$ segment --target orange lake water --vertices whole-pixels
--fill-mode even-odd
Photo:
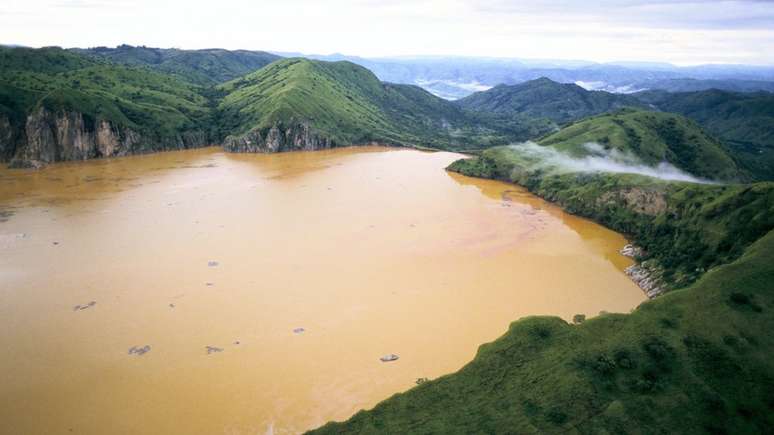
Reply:
[[[225,153],[214,148],[54,165],[40,171],[0,170],[0,248],[0,416],[5,434],[112,434],[145,433],[208,434],[297,433],[352,414],[415,385],[417,378],[435,378],[459,369],[473,358],[479,345],[503,335],[511,321],[530,315],[557,315],[569,320],[575,313],[628,312],[646,298],[622,271],[632,262],[617,252],[626,242],[622,236],[589,221],[571,215],[513,185],[448,173],[443,169],[461,155],[375,147],[265,155]],[[129,348],[151,346],[146,354],[129,354]],[[384,363],[379,357],[393,353],[401,358]],[[206,345],[222,350],[208,354]]]

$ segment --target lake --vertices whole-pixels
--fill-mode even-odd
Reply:
[[[587,220],[575,217],[515,186],[446,172],[444,168],[461,155],[379,147],[358,147],[326,151],[273,154],[230,154],[213,148],[53,165],[40,171],[0,170],[0,418],[5,432],[22,434],[180,433],[295,433],[350,416],[414,385],[419,377],[432,379],[457,370],[474,357],[478,346],[503,335],[512,321],[528,315],[557,315],[569,321],[576,313],[628,312],[646,298],[622,271],[632,262],[619,254],[625,237]],[[389,362],[379,360],[390,353],[400,358]]]

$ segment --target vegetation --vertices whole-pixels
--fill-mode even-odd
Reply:
[[[114,63],[135,66],[147,66],[161,72],[173,74],[193,83],[204,86],[210,86],[227,81],[252,72],[282,57],[262,51],[211,49],[196,50],[164,49],[140,46],[121,45],[115,48],[99,47],[87,49],[72,49],[76,52],[108,60]]]
[[[471,110],[504,114],[518,114],[535,118],[546,118],[558,124],[562,124],[590,116],[626,107],[648,107],[644,104],[631,96],[600,91],[589,91],[575,84],[566,84],[558,83],[547,78],[542,78],[515,85],[499,85],[486,91],[475,93],[455,102],[461,107]]]
[[[251,74],[219,86],[218,90],[225,95],[218,108],[224,135],[239,135],[255,129],[266,129],[281,123],[309,122],[319,134],[341,145],[372,142],[430,147],[444,149],[479,148],[521,139],[548,131],[549,123],[519,118],[508,118],[470,113],[415,86],[382,83],[368,70],[350,62],[327,62],[296,58],[281,60]]]
[[[201,88],[180,80],[173,76],[159,73],[144,67],[127,67],[100,60],[89,58],[57,48],[32,49],[0,47],[0,113],[6,114],[17,128],[22,128],[27,115],[39,106],[54,110],[72,110],[82,113],[89,121],[107,120],[117,125],[129,127],[138,132],[161,141],[187,132],[207,130],[212,122],[211,110]]]
[[[591,117],[568,126],[560,131],[538,141],[542,145],[551,145],[574,156],[579,156],[588,152],[582,145],[586,143],[595,142],[607,148],[632,153],[647,164],[654,165],[666,161],[697,176],[712,179],[734,179],[742,176],[733,159],[721,143],[706,133],[695,123],[681,116],[673,114],[638,110],[625,109],[613,113]]]
[[[716,90],[697,92],[673,93],[650,91],[637,94],[638,98],[662,110],[682,114],[694,120],[724,141],[732,151],[739,164],[743,168],[757,180],[774,180],[774,94],[765,92],[749,93],[731,92]]]

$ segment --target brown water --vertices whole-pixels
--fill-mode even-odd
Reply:
[[[511,185],[445,173],[444,168],[459,155],[373,147],[270,155],[237,155],[206,149],[53,166],[37,172],[0,170],[0,240],[0,432],[14,434],[103,433],[293,433],[348,416],[413,385],[419,377],[433,378],[455,371],[473,358],[478,346],[503,334],[511,321],[530,314],[553,314],[569,319],[576,313],[627,312],[645,298],[621,271],[631,262],[617,253],[625,238],[593,223],[569,215]],[[130,347],[150,345],[150,352],[129,355]],[[383,364],[378,358],[393,352],[401,359]],[[206,345],[223,349],[208,354]]]

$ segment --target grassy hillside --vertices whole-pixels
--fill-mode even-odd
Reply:
[[[672,93],[653,91],[636,94],[639,99],[665,111],[679,113],[693,119],[725,142],[733,152],[742,167],[759,180],[774,180],[774,94],[765,92],[751,93],[741,93],[716,90],[709,90],[700,92]]]
[[[262,51],[212,49],[192,50],[149,48],[144,46],[121,45],[114,48],[100,47],[72,50],[79,53],[105,59],[115,63],[134,66],[148,66],[158,71],[176,75],[196,84],[208,86],[224,82],[252,72],[282,57]]]
[[[575,120],[625,107],[647,107],[644,103],[630,96],[599,91],[588,91],[577,85],[558,83],[546,78],[541,78],[515,85],[499,85],[486,91],[478,92],[456,101],[460,107],[471,110],[507,114],[520,114],[532,117],[549,119],[559,124],[563,124]]]
[[[307,122],[312,125],[316,133],[340,145],[353,144],[373,141],[438,148],[480,148],[545,132],[550,128],[547,123],[518,118],[510,119],[505,122],[492,116],[469,113],[415,86],[381,83],[369,70],[349,62],[326,62],[294,58],[279,61],[249,75],[222,85],[218,89],[225,95],[218,108],[224,135],[240,135],[252,130],[266,130],[273,126]]]
[[[774,266],[774,233],[769,233],[747,249],[745,255],[731,264],[714,269],[688,289],[676,291],[646,303],[629,315],[605,314],[575,326],[553,317],[531,317],[514,322],[502,338],[480,347],[475,359],[456,373],[430,381],[382,402],[371,411],[362,411],[344,423],[330,423],[311,433],[588,433],[693,434],[716,433],[750,434],[769,433],[774,421],[774,365],[771,361],[774,339],[768,331],[774,328]]]
[[[707,134],[695,123],[681,116],[672,114],[637,110],[622,110],[617,112],[597,116],[577,122],[540,140],[540,145],[551,145],[574,156],[582,155],[588,152],[582,145],[591,142],[595,142],[607,148],[633,153],[645,163],[653,165],[666,161],[697,176],[712,179],[733,179],[742,176],[733,159],[720,142]]]
[[[10,114],[14,120],[21,120],[35,107],[42,106],[55,110],[61,109],[76,110],[94,119],[105,119],[151,135],[162,137],[196,129],[204,129],[211,121],[207,99],[201,95],[200,88],[168,75],[158,73],[146,68],[120,66],[108,62],[92,59],[57,48],[50,48],[37,50],[22,48],[0,48],[0,110]]]

